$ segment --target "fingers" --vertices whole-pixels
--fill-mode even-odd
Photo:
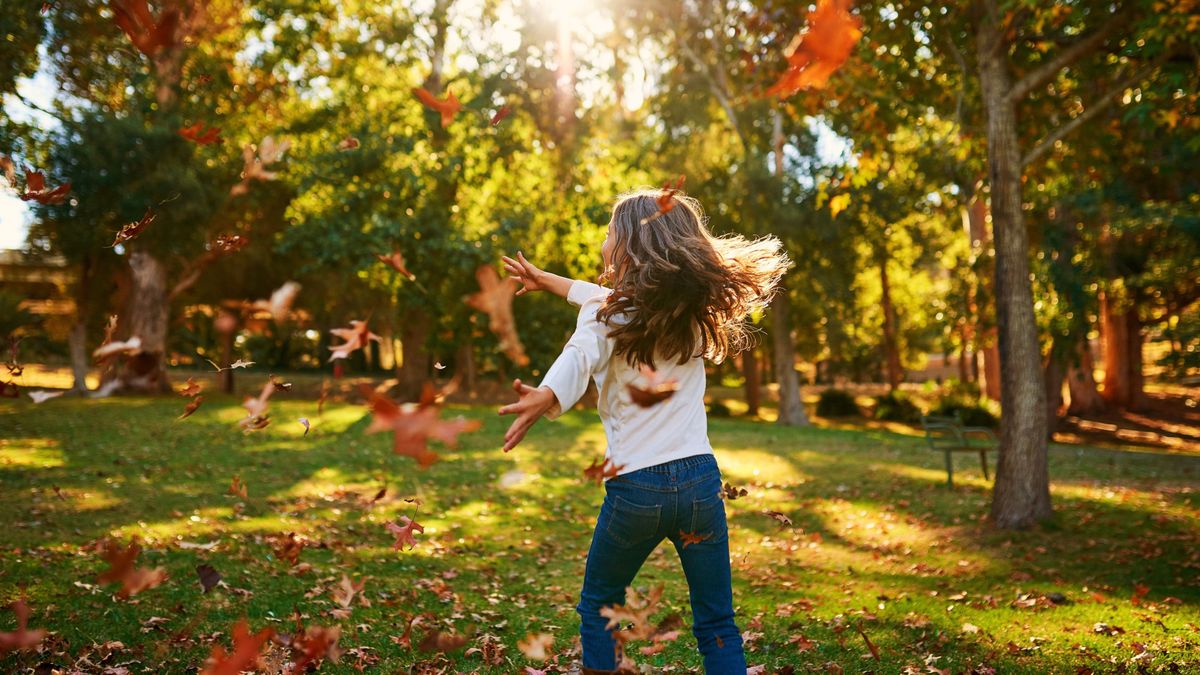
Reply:
[[[522,392],[522,384],[520,379],[518,378],[513,380],[512,389],[519,394],[523,393]]]

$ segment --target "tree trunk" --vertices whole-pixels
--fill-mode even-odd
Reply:
[[[1008,96],[1012,87],[1007,62],[1007,44],[1002,32],[1004,23],[996,0],[985,0],[986,15],[977,22],[977,47],[981,86],[987,117],[988,161],[995,246],[995,288],[1001,379],[1001,437],[991,512],[992,523],[1001,528],[1025,528],[1052,515],[1047,460],[1046,390],[1041,371],[1041,356],[1030,281],[1028,235],[1023,219],[1021,192],[1021,152],[1019,147],[1016,106]]]
[[[1119,409],[1135,409],[1144,404],[1144,382],[1142,372],[1142,344],[1141,325],[1136,305],[1129,297],[1119,297],[1125,295],[1111,290],[1102,293],[1100,300],[1102,330],[1104,338],[1104,357],[1105,377],[1102,395],[1107,405]]]
[[[982,355],[983,365],[982,371],[976,366],[976,380],[981,384],[981,393],[993,400],[999,401],[1001,397],[1001,382],[999,353],[996,342],[996,332],[994,328],[985,329],[981,328],[983,316],[992,312],[993,308],[980,301],[976,292],[971,299],[971,309],[976,322],[973,332],[977,339],[978,352]],[[991,241],[987,226],[987,203],[983,195],[975,193],[963,211],[963,217],[973,251],[979,256],[985,256]],[[960,183],[960,189],[974,191],[973,187]],[[987,283],[987,278],[981,277],[976,280],[981,286]]]
[[[422,388],[429,377],[429,372],[432,365],[426,344],[430,331],[430,318],[424,308],[414,308],[408,312],[401,328],[401,343],[402,361],[397,373],[398,381],[398,394],[403,401],[416,401],[420,396]]]
[[[779,388],[779,414],[776,423],[787,426],[809,426],[809,420],[801,398],[798,377],[795,368],[795,354],[791,334],[790,309],[790,298],[785,289],[780,289],[772,301],[770,309],[772,324],[771,328],[776,372]]]
[[[880,256],[879,263],[881,290],[881,302],[883,314],[883,324],[886,380],[890,391],[894,391],[899,387],[904,375],[900,359],[895,313],[890,294],[890,286],[888,277],[887,266],[888,259],[886,253]]]
[[[1068,389],[1070,400],[1068,408],[1069,413],[1075,415],[1091,414],[1103,411],[1105,407],[1104,399],[1100,395],[1094,377],[1094,362],[1088,341],[1085,337],[1077,343],[1075,359],[1068,365],[1067,374]]]
[[[747,416],[756,416],[759,411],[761,386],[760,388],[759,363],[757,356],[757,346],[752,346],[741,353],[742,371],[744,379],[744,389],[747,407]]]
[[[1047,394],[1046,398],[1047,406],[1046,410],[1047,420],[1047,440],[1051,439],[1056,429],[1060,411],[1063,405],[1063,388],[1066,375],[1066,367],[1063,359],[1057,355],[1053,345],[1047,357],[1043,372],[1045,385]]]
[[[165,267],[151,254],[138,248],[129,253],[131,283],[129,305],[129,335],[138,337],[141,341],[141,352],[126,358],[118,376],[123,389],[146,393],[170,393],[171,389],[165,368],[166,341],[168,329],[169,311],[167,282]]]
[[[69,352],[73,378],[72,393],[86,393],[88,389],[86,380],[89,367],[89,360],[86,348],[86,340],[87,336],[85,318],[77,305],[77,310],[81,315],[76,317],[76,321],[69,333],[68,338]]]

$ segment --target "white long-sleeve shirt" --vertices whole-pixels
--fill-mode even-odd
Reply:
[[[689,456],[713,453],[708,439],[704,395],[706,382],[703,358],[695,357],[681,365],[675,360],[654,364],[660,380],[676,380],[680,387],[671,397],[650,407],[641,407],[631,401],[626,385],[632,382],[643,385],[639,370],[630,366],[624,357],[613,355],[613,340],[608,337],[609,327],[597,319],[596,314],[611,290],[588,282],[575,280],[566,295],[569,302],[580,307],[576,330],[540,384],[554,391],[558,404],[545,415],[551,420],[572,408],[586,390],[589,377],[595,380],[599,393],[598,410],[607,438],[606,457],[621,468],[618,475]]]

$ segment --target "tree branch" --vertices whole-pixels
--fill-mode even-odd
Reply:
[[[1099,97],[1085,111],[1069,121],[1054,129],[1035,145],[1022,159],[1021,167],[1026,167],[1039,159],[1047,152],[1060,140],[1110,107],[1116,101],[1116,96],[1129,87],[1135,84],[1152,72],[1160,65],[1161,60],[1156,60],[1116,84]]]
[[[189,262],[184,268],[177,283],[173,286],[168,295],[168,301],[172,301],[178,296],[193,286],[200,278],[204,270],[223,256],[219,250],[214,248],[207,251]]]
[[[1033,90],[1055,77],[1060,71],[1096,50],[1119,28],[1128,23],[1128,12],[1118,12],[1110,17],[1107,21],[1090,34],[1078,40],[1049,60],[1035,68],[1015,83],[1008,95],[1009,100],[1016,104]]]
[[[50,116],[56,118],[65,125],[70,126],[74,126],[74,121],[55,112],[44,108],[27,99],[14,88],[10,93],[16,97],[22,104],[29,108]]]

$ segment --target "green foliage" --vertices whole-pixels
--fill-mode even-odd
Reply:
[[[827,388],[820,393],[816,409],[816,415],[823,417],[859,416],[861,412],[853,394],[844,390],[833,388]]]
[[[0,289],[0,338],[6,338],[16,335],[20,331],[35,324],[37,318],[26,309],[20,306],[24,299],[15,293]]]
[[[962,424],[969,426],[979,426],[993,428],[999,424],[999,418],[993,411],[989,401],[982,398],[965,396],[958,393],[951,392],[943,395],[928,414],[935,416],[957,417]]]
[[[875,398],[874,405],[874,418],[879,420],[899,422],[912,424],[920,421],[922,410],[907,393],[897,389]]]

